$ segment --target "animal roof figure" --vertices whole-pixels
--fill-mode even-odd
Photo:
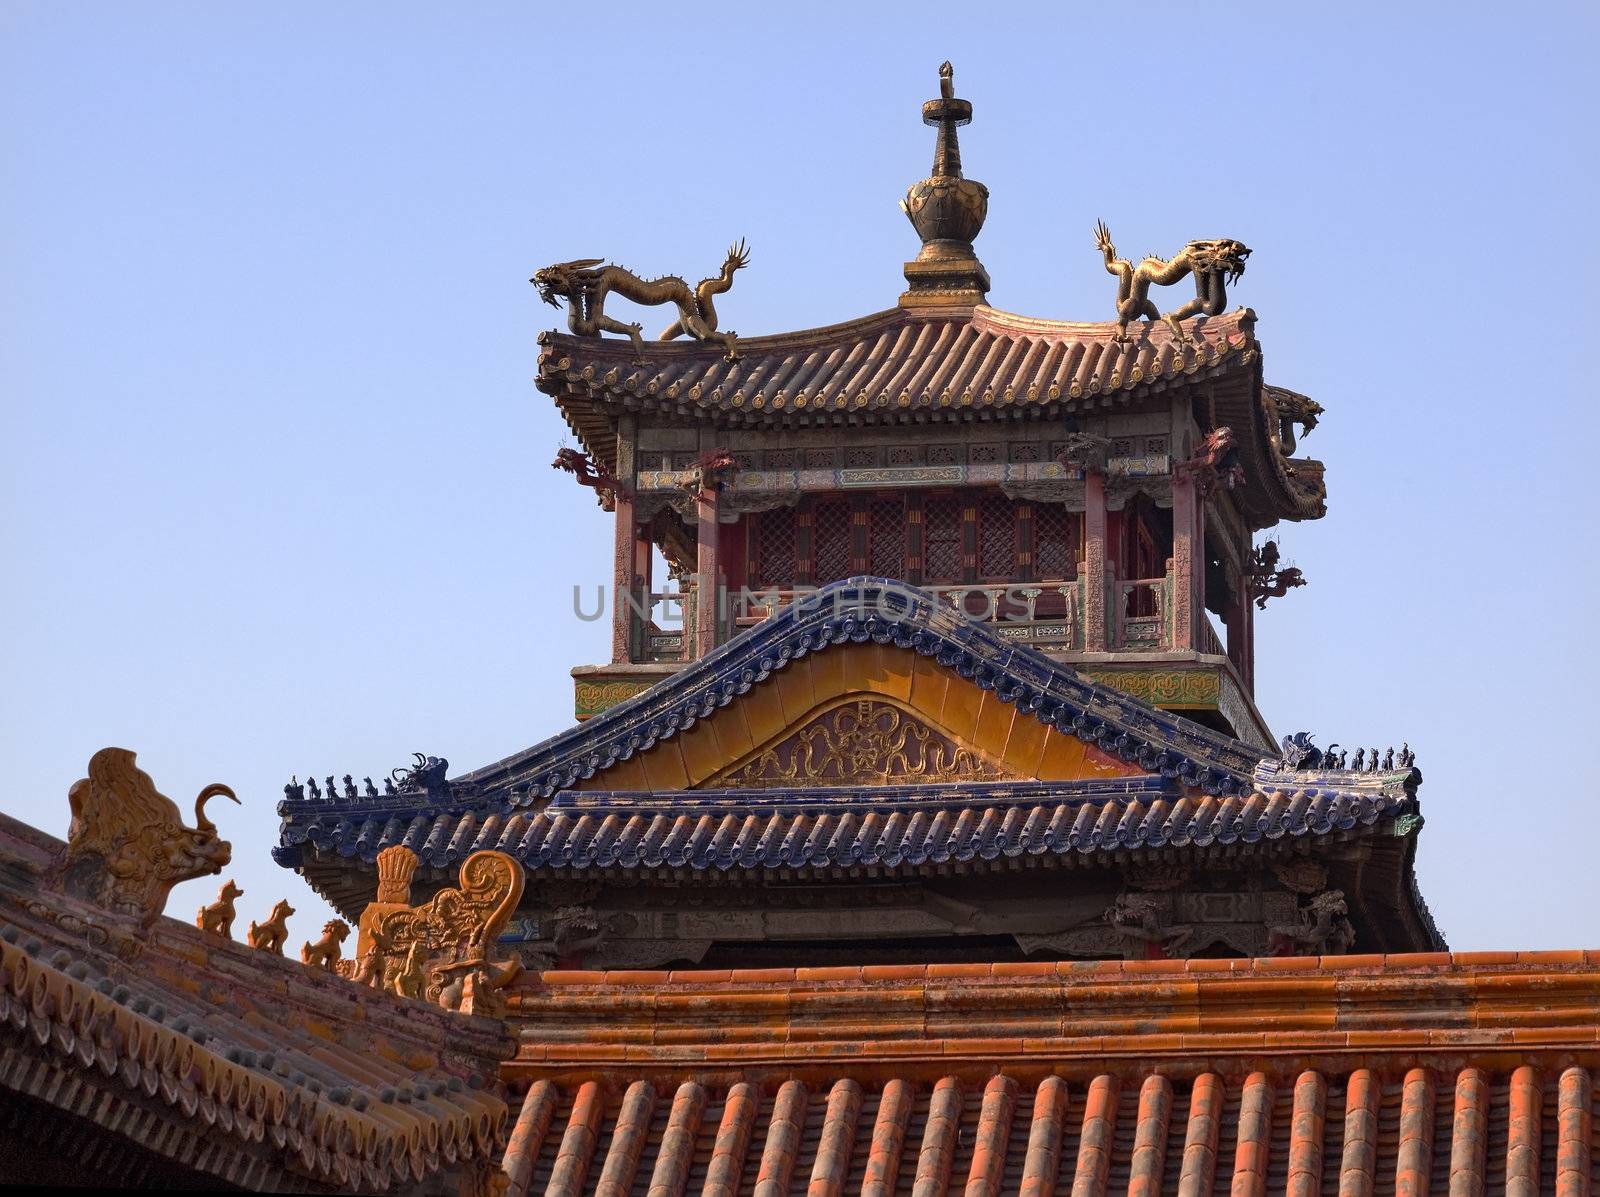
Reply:
[[[142,920],[147,927],[163,911],[169,891],[180,882],[220,872],[231,860],[231,848],[205,814],[206,803],[218,795],[239,802],[234,790],[217,782],[202,788],[194,803],[196,827],[185,827],[177,804],[157,790],[149,776],[135,766],[136,753],[112,746],[99,751],[89,761],[88,776],[73,784],[68,795],[72,813],[67,842],[53,871],[54,882],[67,892]]]

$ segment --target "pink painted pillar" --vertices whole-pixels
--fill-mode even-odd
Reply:
[[[1173,555],[1176,592],[1173,597],[1173,650],[1192,651],[1197,641],[1196,612],[1203,608],[1204,561],[1203,544],[1203,516],[1193,474],[1187,471],[1175,472],[1172,481],[1173,509]]]
[[[718,492],[714,486],[706,486],[697,495],[697,573],[694,634],[695,658],[704,657],[716,647],[719,610],[720,570],[718,548]]]
[[[642,639],[635,634],[638,621],[628,597],[639,602],[639,574],[638,531],[635,518],[635,504],[632,497],[617,493],[614,498],[615,518],[613,612],[612,663],[626,663],[633,659],[635,646]]]
[[[1098,470],[1086,469],[1085,476],[1084,573],[1084,647],[1086,651],[1107,651],[1107,620],[1106,603],[1108,547],[1104,473]]]

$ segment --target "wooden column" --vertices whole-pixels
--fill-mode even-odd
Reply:
[[[628,488],[626,493],[619,491],[613,497],[615,520],[614,556],[612,659],[613,663],[626,663],[633,659],[635,645],[639,643],[636,633],[637,622],[629,596],[637,603],[639,586],[637,545],[638,533],[633,488],[635,481],[635,445],[637,422],[635,417],[625,415],[619,422],[615,476]]]
[[[1230,579],[1232,584],[1229,605],[1225,618],[1228,656],[1233,663],[1247,692],[1253,694],[1253,608],[1249,574],[1239,571]]]
[[[1107,616],[1106,605],[1108,549],[1104,472],[1089,468],[1085,473],[1083,604],[1084,644],[1085,651],[1107,651]]]
[[[638,538],[635,523],[635,505],[633,499],[619,494],[615,498],[614,582],[611,597],[613,607],[612,632],[612,663],[626,663],[633,659],[634,630],[636,622],[628,596],[637,596],[638,587],[636,543]]]
[[[1190,471],[1174,472],[1172,480],[1173,510],[1173,555],[1176,592],[1173,596],[1173,650],[1192,651],[1197,641],[1196,612],[1203,608],[1204,564],[1203,516],[1194,476]]]
[[[720,570],[718,547],[719,532],[718,519],[718,492],[713,484],[702,487],[697,496],[697,570],[694,639],[694,656],[697,660],[715,649],[720,609],[719,596]]]

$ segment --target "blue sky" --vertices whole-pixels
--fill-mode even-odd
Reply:
[[[533,384],[537,333],[558,318],[525,281],[537,265],[587,255],[698,279],[743,235],[754,255],[718,312],[744,336],[825,324],[892,306],[916,241],[895,202],[929,167],[933,137],[917,115],[946,56],[977,113],[962,139],[966,172],[991,188],[990,218],[978,244],[1000,308],[1051,318],[1103,319],[1112,298],[1090,231],[1104,217],[1126,252],[1171,251],[1192,237],[1236,236],[1256,251],[1233,297],[1257,310],[1269,379],[1317,397],[1328,413],[1302,450],[1328,463],[1329,518],[1282,530],[1284,548],[1311,581],[1259,617],[1259,702],[1273,727],[1348,744],[1412,743],[1425,774],[1421,888],[1454,948],[1595,946],[1595,584],[1595,136],[1594,5],[1390,5],[695,6],[57,4],[0,3],[0,540],[8,583],[0,592],[0,756],[9,763],[0,808],[61,834],[67,789],[100,745],[125,745],[180,805],[210,780],[231,782],[246,804],[213,812],[233,842],[245,919],[290,896],[292,946],[327,916],[299,879],[271,864],[276,802],[290,773],[379,775],[424,750],[467,770],[540,740],[571,722],[570,666],[605,659],[605,627],[572,618],[571,586],[608,580],[611,530],[589,495],[547,467],[564,428]],[[179,888],[168,910],[184,918],[215,890],[211,880]]]

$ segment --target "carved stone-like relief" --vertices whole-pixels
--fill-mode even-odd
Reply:
[[[1024,953],[1082,957],[1169,958],[1206,954],[1220,948],[1245,956],[1339,954],[1349,950],[1355,939],[1340,890],[1322,891],[1306,899],[1307,886],[1327,870],[1314,860],[1273,862],[1267,870],[1289,889],[1262,888],[1267,879],[1260,875],[1236,877],[1228,888],[1196,889],[1182,868],[1149,864],[1132,867],[1124,875],[1125,887],[1095,921],[1044,933],[1015,934]]]
[[[1316,894],[1297,909],[1295,921],[1270,925],[1269,932],[1274,952],[1306,956],[1338,955],[1347,952],[1354,943],[1355,932],[1348,918],[1348,908],[1343,890],[1333,889]]]
[[[462,862],[459,889],[444,889],[419,908],[409,906],[410,882],[419,861],[415,854],[401,845],[378,853],[379,893],[360,918],[356,960],[339,962],[338,971],[351,979],[463,1012],[501,1016],[505,1004],[499,992],[522,970],[519,959],[491,959],[498,939],[521,899],[525,880],[521,864],[503,853],[481,850]]]
[[[1152,894],[1124,891],[1118,895],[1103,917],[1121,941],[1129,958],[1145,957],[1153,947],[1162,956],[1181,955],[1182,948],[1193,932],[1191,928],[1172,925],[1170,903]]]
[[[196,827],[184,827],[178,806],[157,790],[149,776],[135,766],[135,752],[110,746],[94,753],[87,775],[68,790],[72,816],[67,842],[52,871],[52,883],[77,896],[151,923],[161,914],[171,889],[182,881],[220,872],[231,860],[231,848],[204,813],[205,804],[216,795],[239,801],[231,788],[215,782],[201,790],[195,802]]]
[[[782,740],[708,782],[707,787],[758,788],[785,784],[810,786],[886,784],[923,781],[969,781],[1006,779],[1007,775],[980,756],[889,703],[875,699],[857,699],[826,710]]]

